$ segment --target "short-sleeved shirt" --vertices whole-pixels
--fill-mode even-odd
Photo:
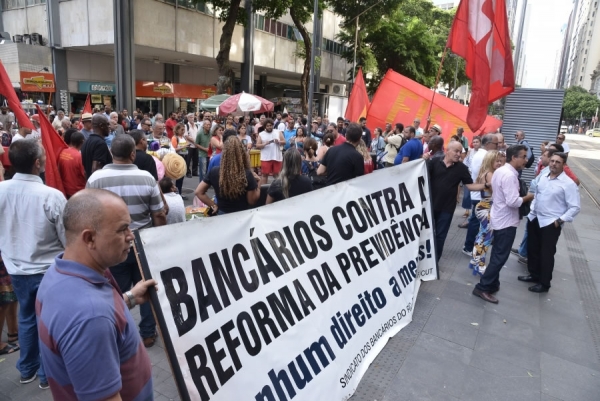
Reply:
[[[136,149],[136,157],[134,163],[138,168],[140,170],[149,172],[153,176],[156,181],[158,181],[158,176],[157,172],[156,163],[153,157],[142,150]]]
[[[461,182],[467,185],[473,183],[467,167],[461,162],[456,162],[448,168],[443,159],[436,159],[427,161],[427,165],[429,172],[429,177],[431,181],[432,201],[432,208],[434,212],[442,212],[453,213],[456,207],[456,195],[458,190],[458,186]]]
[[[94,160],[100,163],[102,167],[112,163],[112,156],[106,143],[104,138],[96,134],[92,134],[85,140],[81,149],[82,161],[87,179],[92,175],[92,167]]]
[[[290,141],[292,137],[296,136],[296,130],[294,129],[291,130],[285,129],[283,132],[285,140],[285,145],[284,149],[289,149],[291,145],[291,143]]]
[[[338,146],[334,146],[329,149],[321,162],[322,165],[326,166],[327,176],[327,185],[332,185],[360,176],[364,175],[364,161],[363,157],[352,144],[347,142]]]
[[[208,149],[209,147],[211,137],[210,133],[205,133],[203,129],[204,128],[200,128],[197,133],[195,142],[196,144]],[[208,153],[205,151],[199,148],[198,151],[199,157],[207,157]]]
[[[178,123],[177,121],[172,119],[173,118],[170,118],[165,122],[165,126],[168,138],[170,139],[173,137],[174,133],[174,128]]]
[[[365,143],[368,149],[371,145],[372,137],[371,131],[366,127],[362,127],[362,139]]]
[[[77,149],[69,147],[61,152],[58,159],[58,167],[67,198],[69,198],[79,191],[85,188],[86,182],[87,181],[82,162],[81,154]]]
[[[288,190],[289,194],[289,198],[309,192],[313,190],[311,179],[305,176],[299,175],[291,178],[289,182],[289,188]],[[268,191],[268,195],[272,197],[275,201],[279,201],[285,199],[283,192],[282,185],[282,181],[276,178],[270,186]]]
[[[230,199],[226,198],[220,193],[219,180],[220,166],[212,168],[204,179],[204,182],[213,187],[218,200],[219,211],[226,213],[231,213],[246,210],[250,207],[247,200],[247,192],[256,189],[258,185],[250,169],[246,170],[246,178],[248,183],[245,192],[236,199]]]
[[[37,293],[36,311],[40,336],[40,352],[54,400],[81,401],[105,399],[119,392],[123,401],[143,400],[152,399],[153,393],[151,362],[139,335],[135,322],[125,303],[119,290],[103,275],[86,266],[73,261],[63,260],[60,253],[46,273]]]
[[[150,227],[152,223],[152,219],[151,214],[163,210],[163,204],[158,184],[152,175],[145,171],[139,170],[137,166],[133,164],[111,164],[97,171],[88,179],[87,188],[106,189],[120,196],[127,205],[131,217],[130,230]]]
[[[402,164],[403,157],[408,157],[410,162],[418,159],[422,157],[423,153],[423,146],[421,140],[416,138],[412,138],[401,148],[394,161],[394,165]]]

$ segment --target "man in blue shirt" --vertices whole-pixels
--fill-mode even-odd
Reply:
[[[294,121],[290,119],[287,123],[287,127],[283,132],[285,140],[285,144],[284,149],[286,150],[290,148],[291,144],[291,138],[296,136],[296,130],[294,127]]]
[[[416,160],[422,157],[423,153],[423,146],[420,139],[415,138],[416,131],[413,126],[408,126],[405,130],[404,135],[408,140],[398,153],[394,161],[394,165],[397,165],[411,161]]]

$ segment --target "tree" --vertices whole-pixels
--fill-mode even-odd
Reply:
[[[466,65],[465,60],[460,57],[455,55],[448,49],[441,74],[440,81],[448,86],[448,97],[453,98],[457,89],[470,81],[466,74]]]
[[[564,119],[573,123],[580,123],[580,117],[587,119],[593,117],[600,106],[600,100],[595,96],[583,88],[578,86],[573,86],[565,90],[565,94],[563,102],[563,117]]]

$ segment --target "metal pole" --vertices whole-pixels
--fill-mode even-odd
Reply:
[[[358,40],[359,20],[359,16],[356,17],[355,32],[354,53],[353,60],[352,81],[352,86],[354,85],[355,81],[356,70],[357,62],[357,44]]]
[[[316,35],[318,28],[317,24],[318,18],[318,0],[313,0],[314,4],[313,21],[313,37],[311,47],[311,64],[310,73],[309,94],[308,117],[309,121],[313,120],[312,119],[313,108],[314,92],[314,77],[316,69],[315,68],[316,39]]]

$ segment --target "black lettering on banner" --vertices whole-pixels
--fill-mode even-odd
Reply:
[[[420,199],[422,203],[426,202],[427,199],[425,195],[425,189],[424,191],[425,185],[425,179],[423,176],[419,176],[418,179],[418,183],[419,189]]]
[[[383,191],[376,191],[369,196],[367,197],[367,201],[370,207],[372,208],[371,199],[374,199],[376,202],[383,221],[387,221],[387,218],[381,199],[383,195]],[[392,215],[390,215],[391,219]]]
[[[232,360],[237,371],[239,371],[242,367],[242,365],[237,352],[237,348],[241,345],[240,339],[236,337],[231,337],[231,332],[235,327],[233,320],[229,320],[220,328],[223,334],[223,338],[225,342],[229,354]]]
[[[201,258],[191,260],[194,281],[196,288],[200,317],[202,322],[203,322],[209,318],[207,307],[212,306],[215,313],[219,313],[222,309],[221,305],[206,271],[205,266]]]
[[[183,270],[179,267],[174,267],[161,271],[161,277],[166,295],[169,301],[174,322],[180,337],[190,331],[195,325],[197,321],[197,315],[194,300],[188,293],[188,284]],[[183,319],[181,304],[184,304],[187,312],[187,319]],[[176,291],[173,284],[176,281],[179,288],[179,292]]]
[[[326,252],[330,250],[333,246],[332,238],[325,230],[320,227],[326,224],[324,220],[320,215],[315,215],[311,217],[310,222],[311,227],[315,234],[322,238],[316,241],[322,251]]]
[[[197,344],[185,353],[187,363],[190,370],[190,374],[201,398],[201,401],[207,401],[211,398],[205,387],[204,380],[214,395],[219,389],[211,370],[207,365],[208,360],[204,349],[201,345]]]
[[[396,199],[396,193],[393,188],[390,187],[383,190],[384,197],[390,217],[391,218],[395,216],[400,214],[400,208],[398,203]],[[393,208],[395,210],[392,210],[392,206]]]
[[[217,253],[211,253],[209,256],[213,272],[221,300],[224,308],[228,307],[231,303],[227,291],[228,288],[236,301],[242,298],[242,295],[237,281],[234,272],[227,249],[223,249],[221,253],[222,253],[225,264],[225,269],[223,266]]]
[[[385,242],[385,244],[390,254],[390,255],[394,253],[395,253],[396,247],[393,240],[392,235],[389,229],[383,229],[381,233]]]
[[[318,253],[318,249],[310,228],[306,223],[302,221],[298,221],[294,226],[294,231],[295,235],[304,254],[308,259],[313,259],[317,257]]]
[[[341,207],[337,206],[332,210],[332,216],[333,218],[339,233],[342,239],[347,240],[351,239],[353,235],[352,229],[350,225],[342,226],[341,218],[347,217],[346,212]]]
[[[290,268],[288,265],[288,261],[292,268],[296,268],[298,266],[291,252],[287,249],[285,240],[283,236],[280,232],[276,231],[272,231],[272,232],[265,234],[282,267],[286,272],[290,272]]]
[[[264,285],[270,282],[268,274],[271,273],[277,278],[284,274],[270,254],[268,252],[262,243],[259,238],[253,238],[250,240],[257,265]]]
[[[316,307],[313,302],[308,295],[308,294],[304,288],[298,280],[294,280],[293,283],[296,290],[296,294],[301,304],[304,315],[306,316],[310,314],[310,308],[314,311]]]
[[[350,260],[346,254],[346,253],[342,252],[336,256],[336,259],[341,270],[347,283],[351,282],[348,272],[351,266],[351,264]],[[360,273],[362,272],[358,271],[358,275],[362,274]]]
[[[283,228],[283,230],[290,244],[298,262],[300,265],[304,264],[304,260],[303,256],[298,247],[296,240],[293,235],[289,227],[287,226]]]
[[[390,251],[384,241],[382,232],[376,233],[377,241],[383,252],[384,250],[385,256],[381,259],[384,260],[388,258],[393,252],[390,252]]]
[[[399,284],[395,277],[392,276],[389,280],[389,282],[388,282],[392,289],[392,292],[394,296],[399,297],[402,293],[402,289],[401,289]]]
[[[368,239],[364,240],[361,242],[359,244],[364,255],[368,265],[369,265],[369,268],[373,268],[379,264],[379,260],[375,259],[374,261],[371,257],[374,253],[372,249],[368,249],[367,247],[369,244],[370,240],[374,242],[376,243],[376,241],[373,241],[376,237],[371,237]],[[384,259],[383,257],[382,255],[382,259]]]
[[[318,298],[321,303],[325,302],[328,299],[329,295],[327,288],[326,288],[323,280],[320,275],[319,271],[316,269],[308,271],[307,275],[316,293]]]
[[[335,290],[341,290],[341,286],[333,273],[326,262],[321,265],[323,273],[324,277],[330,294],[333,295],[335,294]]]
[[[205,339],[208,352],[215,371],[222,387],[234,374],[234,370],[230,365],[228,368],[224,369],[221,363],[226,357],[227,355],[224,349],[217,349],[215,344],[221,337],[219,330],[218,329],[208,335]]]
[[[365,216],[367,219],[370,227],[372,227],[379,224],[379,220],[377,216],[377,214],[373,207],[370,197],[367,197],[368,202],[368,206],[367,204],[363,198],[359,198],[358,201],[360,205],[364,211]]]
[[[252,312],[258,326],[258,328],[264,340],[266,345],[270,344],[272,340],[267,328],[268,327],[272,334],[274,339],[278,338],[281,334],[278,329],[274,321],[269,317],[270,313],[268,308],[264,302],[260,301],[251,306]]]
[[[409,209],[413,209],[414,205],[404,182],[403,182],[399,184],[399,195],[402,211],[402,213],[404,213]]]
[[[415,235],[412,229],[412,227],[410,223],[410,219],[407,218],[405,221],[400,221],[399,223],[402,230],[402,235],[405,239],[407,242],[411,242],[415,240]]]
[[[259,334],[253,320],[249,313],[242,311],[238,316],[236,320],[236,326],[240,334],[243,343],[246,350],[250,356],[255,356],[259,354],[262,348],[262,345]],[[251,336],[253,343],[249,342]],[[250,337],[248,335],[249,332]]]
[[[355,201],[351,201],[347,203],[346,208],[351,221],[354,228],[358,233],[363,233],[369,228],[366,220],[363,214],[359,205]]]
[[[358,247],[354,246],[348,249],[348,253],[355,269],[357,272],[359,276],[364,272],[365,272],[369,271],[364,261],[358,248]]]
[[[396,223],[391,226],[390,227],[391,230],[398,250],[404,247],[405,245],[401,240],[401,236],[400,232],[397,232],[397,231],[399,227],[398,223]]]
[[[238,276],[243,288],[250,293],[255,291],[259,286],[258,275],[254,269],[248,272],[250,279],[248,280],[245,273],[241,262],[240,257],[245,261],[248,261],[250,258],[248,252],[244,246],[240,244],[235,244],[232,250],[232,256],[236,270]]]
[[[428,220],[427,213],[425,208],[422,208],[421,221],[421,229],[425,228],[428,229],[430,228],[430,224]]]
[[[295,326],[294,315],[298,322],[304,318],[299,308],[288,287],[284,286],[278,290],[279,298],[275,292],[266,297],[268,303],[283,333],[289,330],[285,320],[292,326]],[[293,311],[294,316],[291,315]]]

